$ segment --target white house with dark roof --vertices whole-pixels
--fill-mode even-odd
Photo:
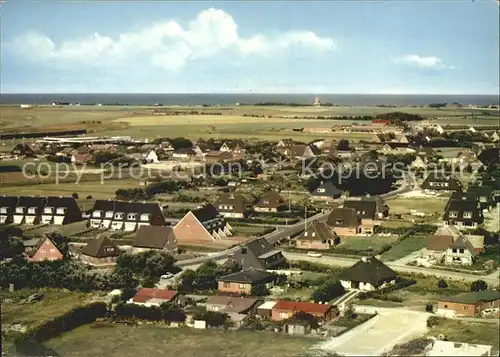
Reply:
[[[375,257],[364,257],[356,263],[342,272],[339,277],[341,284],[345,289],[352,290],[359,290],[370,291],[385,287],[386,285],[394,284],[397,276],[397,273]]]
[[[158,226],[165,225],[165,218],[162,209],[158,203],[135,202],[130,202],[111,200],[97,200],[94,205],[88,223],[89,227],[114,230],[120,230],[128,232],[132,232],[144,225],[153,225]]]

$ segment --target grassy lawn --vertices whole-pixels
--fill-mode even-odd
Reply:
[[[447,198],[439,197],[417,197],[419,198],[411,197],[398,197],[390,200],[389,204],[391,213],[408,214],[410,213],[410,210],[414,210],[428,214],[437,213],[441,214],[442,213],[447,201]]]
[[[160,327],[146,326],[132,327],[121,325],[112,325],[102,328],[92,328],[91,324],[66,333],[55,339],[48,341],[45,345],[55,351],[62,356],[84,356],[133,357],[141,355],[155,355],[159,353],[163,356],[206,357],[232,356],[236,357],[273,356],[298,356],[302,354],[317,341],[305,338],[295,337],[269,332],[243,331],[230,331],[213,329],[199,330],[185,328],[169,329]]]
[[[440,279],[434,276],[429,276],[411,275],[407,276],[401,273],[405,278],[408,278],[416,280],[416,284],[408,287],[403,290],[404,291],[412,292],[421,295],[426,295],[430,294],[442,296],[450,296],[465,292],[470,292],[470,283],[456,280],[448,280],[444,279],[449,287],[445,288],[440,288],[437,286]]]
[[[253,226],[241,226],[231,222],[231,226],[234,230],[232,235],[239,236],[260,236],[262,235],[269,230],[270,226],[257,226],[259,225]]]
[[[26,235],[31,236],[40,236],[47,232],[56,231],[66,236],[72,236],[77,233],[78,233],[87,229],[86,225],[88,220],[82,220],[84,221],[76,222],[71,224],[59,226],[46,226],[30,230],[26,232]]]
[[[25,290],[21,290],[10,295],[7,293],[2,296],[6,298],[12,298],[15,302],[9,303],[2,302],[1,316],[2,324],[13,324],[17,323],[31,326],[39,324],[49,319],[60,315],[68,311],[77,306],[85,304],[92,296],[92,294],[63,291],[61,290],[44,290],[39,292],[44,293],[44,299],[38,302],[27,304],[20,304],[16,302],[16,297],[27,297],[31,291]]]
[[[336,253],[342,253],[342,251],[351,252],[351,251],[355,252],[357,251],[361,253],[370,250],[376,253],[385,245],[394,243],[397,239],[397,235],[393,235],[388,237],[384,236],[374,235],[375,236],[365,237],[360,236],[350,237],[341,240],[343,243],[333,250]]]
[[[422,236],[411,236],[396,244],[392,248],[385,252],[381,256],[382,260],[387,261],[391,261],[399,259],[404,257],[408,255],[425,247],[426,245],[426,237]]]
[[[440,322],[435,326],[431,327],[427,335],[436,337],[440,334],[444,334],[449,341],[462,342],[477,344],[493,345],[494,350],[498,351],[499,347],[499,342],[498,325],[487,323],[479,323],[467,321],[462,321],[450,319],[439,319]]]

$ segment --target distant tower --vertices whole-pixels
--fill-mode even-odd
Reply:
[[[320,104],[320,100],[319,97],[315,97],[314,102],[313,106],[314,104],[314,106],[318,107],[322,104]]]

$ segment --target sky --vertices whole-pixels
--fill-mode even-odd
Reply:
[[[387,94],[499,94],[499,4],[494,0],[458,1],[401,1],[378,2],[356,1],[238,1],[212,2],[207,0],[187,2],[161,1],[41,1],[3,0],[1,6],[1,34],[0,89],[2,93],[318,93]]]

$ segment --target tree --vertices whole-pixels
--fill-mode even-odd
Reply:
[[[79,194],[77,192],[73,192],[75,193],[72,193],[72,197],[75,199],[78,199],[79,198]]]
[[[349,140],[343,139],[341,139],[338,144],[337,147],[338,150],[344,151],[348,151],[350,149],[350,145]]]
[[[89,195],[85,198],[89,200],[92,199],[92,195]]]
[[[193,318],[195,320],[200,320],[205,321],[208,326],[214,327],[218,327],[223,326],[226,322],[228,318],[228,316],[226,313],[222,313],[213,311],[206,311],[206,312],[199,314],[195,314]]]
[[[428,312],[432,313],[433,311],[433,304],[431,303],[427,303],[426,306],[426,312]]]
[[[345,316],[349,319],[353,319],[357,316],[354,310],[353,304],[352,303],[348,303],[345,308],[344,313]]]
[[[265,296],[269,295],[269,291],[265,285],[266,284],[256,284],[251,286],[251,295],[254,296]]]
[[[475,292],[480,291],[487,290],[488,288],[488,286],[486,282],[482,280],[477,280],[471,283],[471,290],[472,292],[477,291]]]
[[[24,252],[24,246],[23,241],[21,238],[13,236],[12,238],[7,235],[0,237],[0,259],[11,258],[20,255]]]
[[[127,301],[132,298],[136,295],[137,290],[133,288],[124,288],[120,296],[120,300],[125,301]]]
[[[448,287],[448,285],[446,281],[442,279],[440,279],[437,284],[438,288],[444,289]]]
[[[310,297],[316,302],[326,302],[331,300],[344,294],[345,291],[340,282],[330,279],[315,289]]]

